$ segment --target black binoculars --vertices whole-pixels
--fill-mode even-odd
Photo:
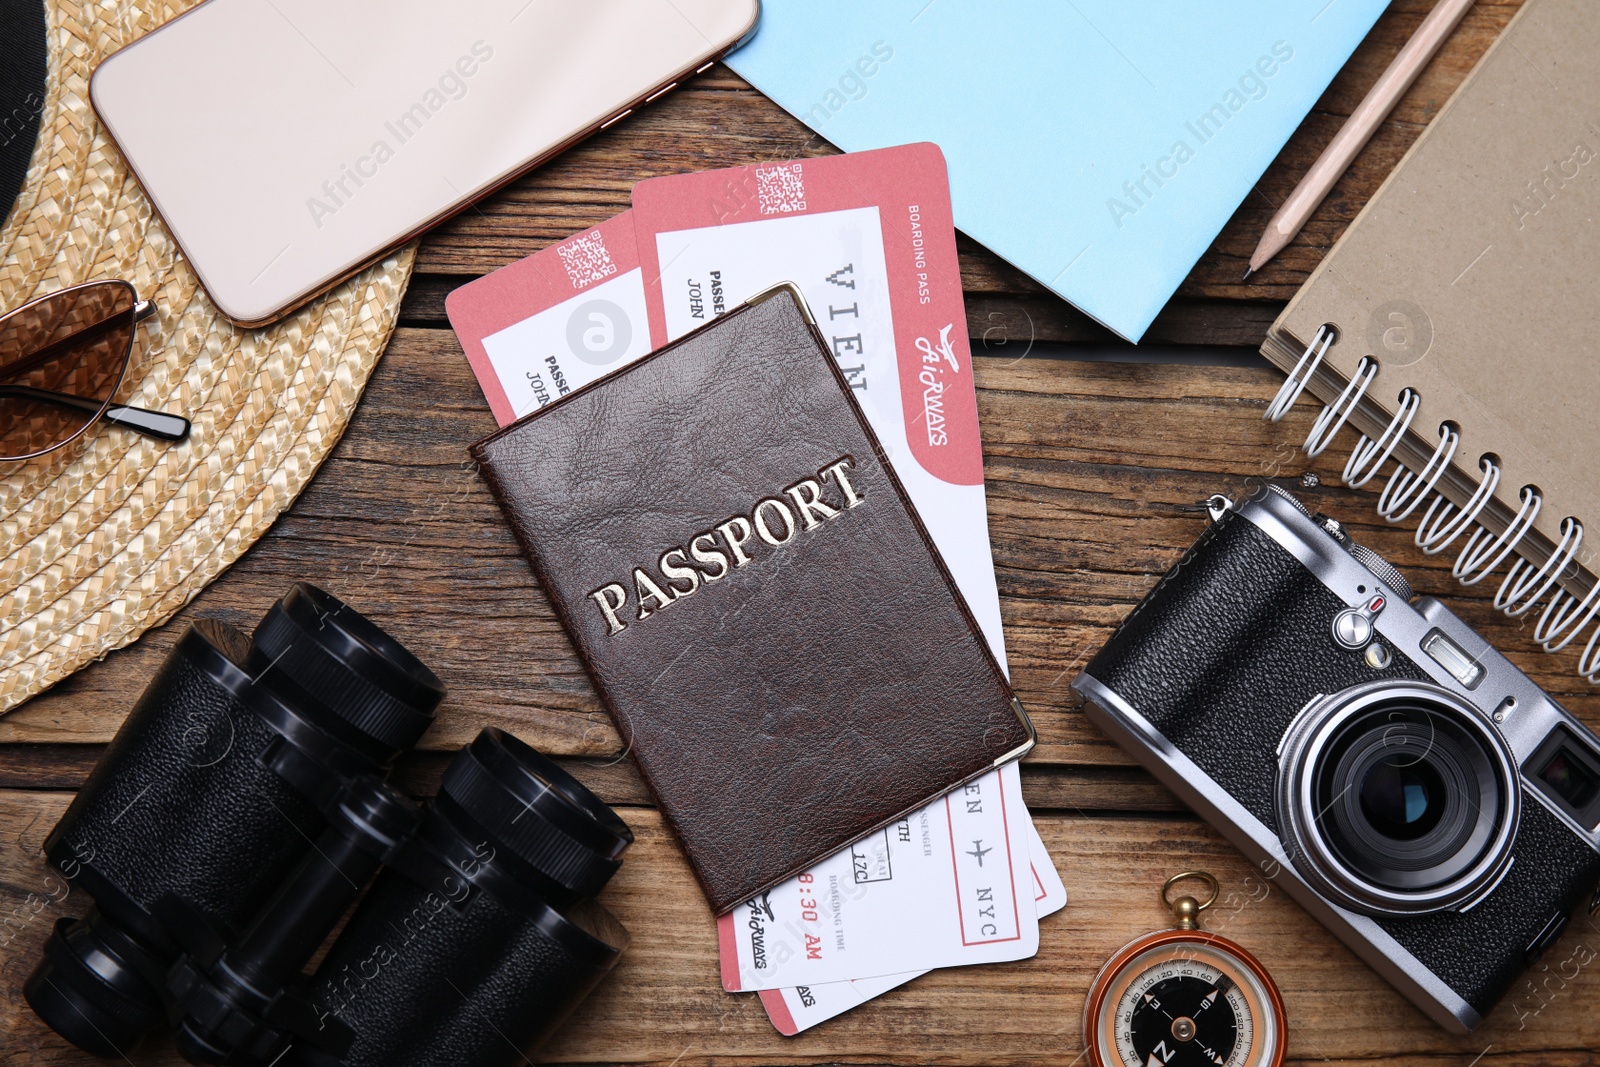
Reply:
[[[193,1063],[248,1066],[391,1067],[449,1062],[486,1067],[519,1063],[610,970],[627,944],[627,932],[594,898],[617,870],[633,833],[610,808],[552,762],[500,729],[486,729],[449,763],[437,797],[420,806],[385,780],[394,760],[418,742],[445,694],[440,679],[395,640],[332,595],[301,582],[269,610],[250,638],[217,620],[199,620],[184,633],[45,844],[47,858],[96,902],[86,917],[59,920],[23,992],[35,1012],[67,1041],[100,1056],[123,1056],[150,1032],[169,1025],[181,1053]],[[313,974],[304,969],[358,898],[359,904]]]

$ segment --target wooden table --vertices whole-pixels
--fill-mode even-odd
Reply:
[[[423,654],[451,688],[438,724],[400,771],[404,785],[430,792],[450,751],[488,723],[505,727],[554,755],[624,813],[639,839],[604,899],[632,929],[635,944],[617,971],[542,1052],[548,1061],[671,1064],[1071,1064],[1081,1056],[1080,1011],[1094,969],[1125,940],[1164,924],[1153,891],[1167,874],[1199,865],[1240,891],[1250,870],[1237,853],[1086,722],[1067,684],[1121,618],[1203,528],[1183,506],[1263,477],[1322,476],[1312,498],[1407,572],[1420,592],[1438,594],[1592,727],[1600,727],[1600,697],[1572,674],[1573,657],[1538,655],[1527,630],[1490,609],[1494,582],[1463,592],[1449,576],[1448,559],[1423,557],[1405,530],[1378,523],[1371,494],[1337,487],[1346,441],[1313,463],[1296,450],[1314,411],[1305,403],[1278,427],[1260,419],[1282,376],[1249,357],[1271,320],[1514,11],[1517,3],[1480,2],[1294,245],[1246,285],[1238,280],[1263,223],[1426,12],[1430,0],[1397,0],[1149,332],[1145,349],[1179,354],[1172,364],[1120,363],[1082,357],[1133,351],[982,249],[963,242],[963,275],[976,358],[992,537],[1013,677],[1042,737],[1024,769],[1024,792],[1071,897],[1066,911],[1045,921],[1039,956],[1023,963],[935,973],[793,1040],[776,1035],[755,998],[720,991],[711,916],[557,623],[464,451],[494,424],[442,312],[450,289],[627,207],[631,185],[647,176],[832,151],[720,65],[425,238],[396,334],[344,439],[305,494],[260,543],[173,622],[0,720],[0,911],[12,915],[0,936],[0,1064],[92,1063],[45,1030],[24,1006],[19,990],[52,919],[88,907],[80,893],[30,916],[46,885],[38,846],[186,622],[209,614],[246,627],[295,579],[309,579],[336,591]],[[1570,1065],[1600,1063],[1600,977],[1592,965],[1600,929],[1584,917],[1471,1038],[1444,1035],[1274,888],[1263,899],[1216,912],[1211,924],[1254,950],[1278,978],[1287,1001],[1293,1062]],[[181,1062],[161,1044],[135,1057],[140,1066]]]

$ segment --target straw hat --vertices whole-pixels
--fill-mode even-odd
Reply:
[[[391,256],[269,329],[241,330],[219,315],[90,109],[89,76],[100,60],[193,5],[191,0],[104,0],[98,3],[46,0],[51,63],[39,138],[23,191],[0,233],[0,311],[68,285],[99,278],[124,278],[156,306],[156,315],[139,328],[120,402],[183,414],[194,420],[190,440],[173,446],[104,426],[38,461],[0,466],[0,712],[8,709],[166,620],[243,553],[293,501],[337,442],[392,331],[414,258],[414,246]]]

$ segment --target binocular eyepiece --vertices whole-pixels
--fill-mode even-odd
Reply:
[[[23,992],[38,1016],[74,1045],[101,1056],[123,1055],[146,1034],[170,1022],[180,1051],[196,1064],[360,1066],[453,1062],[488,1065],[517,1062],[609,971],[627,942],[626,932],[593,899],[614,873],[633,835],[612,810],[548,759],[508,734],[489,728],[452,759],[437,797],[420,806],[385,781],[391,763],[421,738],[445,692],[436,676],[392,637],[328,593],[301,583],[270,609],[249,639],[217,620],[199,620],[182,636],[44,846],[47,858],[96,901],[87,917],[60,920]],[[358,897],[362,899],[314,976],[303,970]]]

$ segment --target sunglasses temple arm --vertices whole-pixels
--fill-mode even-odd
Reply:
[[[130,406],[113,405],[105,410],[104,419],[113,424],[132,429],[163,440],[182,441],[189,435],[190,421],[182,417]],[[69,394],[27,386],[3,385],[0,389],[0,396],[52,404],[93,415],[101,411],[101,402]]]
[[[138,431],[149,436],[168,441],[177,442],[185,440],[189,435],[191,426],[190,421],[183,417],[142,408],[114,405],[107,409],[104,418],[107,422]]]

